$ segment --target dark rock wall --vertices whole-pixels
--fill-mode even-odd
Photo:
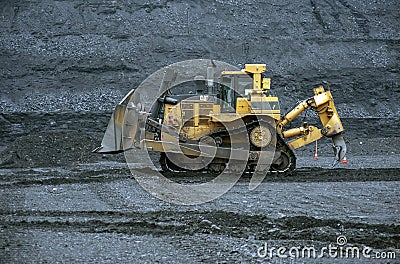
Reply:
[[[399,0],[314,0],[292,1],[287,0],[259,1],[252,0],[242,1],[203,0],[189,1],[129,1],[125,0],[105,1],[56,1],[44,0],[16,1],[2,0],[0,7],[0,110],[4,112],[19,111],[111,111],[116,103],[132,88],[157,69],[172,63],[188,59],[211,58],[237,65],[247,63],[266,63],[272,82],[272,88],[281,98],[284,110],[291,108],[297,100],[304,99],[312,94],[311,88],[325,81],[329,82],[341,115],[351,117],[388,117],[399,116],[400,82],[399,63],[400,37]]]

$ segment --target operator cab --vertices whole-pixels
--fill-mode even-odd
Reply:
[[[233,71],[231,72],[223,72],[219,80],[219,88],[217,92],[217,96],[220,100],[221,113],[234,113],[234,112],[242,114],[251,113],[273,114],[278,120],[280,113],[280,105],[277,97],[272,97],[269,92],[269,79],[262,76],[262,72],[258,72],[254,73],[246,71]]]
[[[249,92],[253,86],[253,79],[247,74],[240,75],[223,75],[220,79],[219,88],[219,92],[217,96],[221,101],[221,112],[235,112],[236,107],[238,98],[248,97]]]

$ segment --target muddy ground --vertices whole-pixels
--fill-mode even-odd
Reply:
[[[28,1],[1,1],[0,9],[0,263],[155,263],[252,263],[400,263],[400,223],[399,219],[400,171],[400,84],[399,59],[400,35],[399,4],[397,0],[373,1],[352,0],[206,1],[132,1],[32,0]],[[346,131],[345,136],[348,147],[348,162],[331,169],[332,157],[331,143],[327,138],[319,141],[319,159],[314,161],[314,143],[297,151],[298,168],[292,177],[269,175],[256,190],[248,190],[249,175],[244,175],[230,191],[212,202],[194,206],[177,206],[155,198],[141,188],[125,163],[124,155],[95,155],[90,151],[99,145],[113,108],[129,90],[135,87],[153,72],[167,65],[187,59],[217,59],[239,67],[246,63],[267,63],[267,77],[272,77],[272,90],[280,99],[282,112],[288,111],[300,100],[307,99],[318,84],[328,83]],[[267,242],[268,248],[312,246],[319,250],[330,245],[337,246],[338,236],[345,236],[349,247],[372,247],[371,258],[331,257],[325,252],[322,259],[306,258],[279,258],[276,251],[271,259],[257,256],[257,250]],[[190,184],[211,180],[210,174],[170,175],[174,181]],[[318,125],[315,115],[308,114],[310,124]],[[147,169],[148,176],[152,178],[157,172]],[[293,126],[300,124],[303,116]]]
[[[399,244],[398,201],[399,179],[397,169],[327,170],[300,169],[297,175],[298,179],[268,179],[253,191],[248,191],[248,179],[244,178],[228,193],[212,202],[197,206],[176,206],[156,199],[143,190],[136,182],[125,166],[112,163],[71,167],[1,170],[1,249],[4,262],[141,262],[183,263],[194,262],[259,262],[267,260],[257,256],[257,249],[266,242],[271,246],[313,246],[318,250],[330,244],[335,245],[338,235],[346,235],[349,246],[370,247],[376,252],[398,252]],[[325,256],[324,261],[331,263],[343,263],[349,260]],[[349,262],[374,263],[378,261],[361,258]],[[267,262],[282,263],[280,259],[275,256]],[[311,261],[307,258],[294,261],[299,263]],[[314,263],[321,263],[320,258]],[[193,182],[192,178],[184,179]]]
[[[326,255],[321,259],[308,258],[290,259],[281,259],[276,256],[264,258],[257,256],[257,250],[266,243],[271,247],[294,247],[313,246],[318,250],[330,244],[335,245],[338,236],[345,235],[349,246],[373,248],[373,252],[396,252],[399,259],[400,236],[399,213],[400,168],[399,137],[389,137],[398,127],[398,120],[386,120],[344,119],[349,149],[347,165],[341,164],[333,169],[329,167],[333,159],[328,140],[320,142],[320,157],[318,161],[313,159],[313,145],[297,152],[298,168],[294,176],[286,177],[269,175],[257,189],[250,191],[248,187],[249,175],[244,175],[228,193],[209,203],[193,206],[178,206],[154,198],[139,185],[125,163],[124,155],[102,155],[89,153],[99,144],[109,113],[91,113],[65,114],[2,114],[3,138],[0,175],[1,222],[0,229],[0,249],[3,262],[98,262],[177,263],[200,262],[214,263],[251,262],[293,263],[314,262],[341,263],[345,262],[396,263],[394,259],[333,258]],[[171,175],[173,180],[181,183],[192,184],[211,180],[212,176],[202,173],[192,174]],[[379,137],[367,138],[363,135],[355,136],[358,129],[368,134],[369,124],[379,122],[382,128]],[[148,171],[149,178],[157,173]]]

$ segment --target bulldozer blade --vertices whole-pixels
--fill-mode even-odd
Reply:
[[[338,133],[332,137],[332,139],[334,143],[333,148],[334,148],[335,160],[332,166],[333,167],[337,165],[343,159],[346,154],[347,149],[346,144],[343,137],[342,133]]]
[[[141,148],[141,139],[144,138],[145,132],[146,119],[152,114],[143,111],[143,105],[141,102],[140,93],[137,92],[136,89],[132,89],[122,100],[116,107],[112,115],[103,138],[101,146],[93,150],[93,152],[100,153],[117,153],[134,148]],[[169,89],[176,78],[177,73],[173,70],[167,69],[164,74],[164,76],[160,86],[160,94],[163,93]]]
[[[117,153],[122,151],[121,145],[122,135],[122,124],[126,107],[125,105],[117,105],[114,111],[111,116],[110,120],[105,133],[102,140],[101,146],[93,150],[93,152],[98,153]]]
[[[112,114],[101,144],[101,146],[93,150],[93,152],[98,153],[116,153],[124,151],[126,148],[127,144],[125,144],[126,139],[128,138],[127,135],[122,135],[128,133],[132,134],[132,131],[136,133],[138,120],[138,115],[133,115],[126,119],[125,113],[137,112],[134,106],[134,102],[139,101],[135,98],[130,103],[132,97],[134,94],[134,90],[131,90],[120,103],[116,106],[114,111]],[[134,126],[131,127],[131,131],[127,131],[129,126]],[[123,125],[124,127],[125,131],[123,131]],[[132,136],[135,137],[135,135]]]

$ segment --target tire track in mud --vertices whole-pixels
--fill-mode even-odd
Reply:
[[[117,233],[137,235],[170,236],[190,236],[195,234],[220,235],[246,239],[253,236],[258,240],[309,240],[327,243],[336,243],[336,237],[340,234],[345,234],[349,239],[349,244],[366,245],[376,248],[400,248],[400,225],[372,224],[352,222],[345,222],[334,219],[318,219],[313,217],[301,216],[284,217],[275,219],[260,215],[239,214],[225,211],[207,211],[203,212],[193,211],[178,212],[172,211],[140,212],[106,211],[82,211],[70,212],[48,211],[33,212],[27,211],[8,211],[0,210],[1,221],[0,228],[4,230],[17,228],[59,231],[72,231],[84,233]]]
[[[31,171],[27,171],[26,175],[18,176],[13,175],[0,177],[0,189],[17,188],[26,188],[35,185],[51,185],[74,184],[97,183],[111,182],[125,179],[134,178],[129,169],[123,168],[118,168],[114,169],[107,169],[94,171],[88,170],[80,172],[64,173],[56,173],[52,172],[48,174],[30,174]],[[294,175],[288,176],[269,174],[265,177],[264,182],[351,182],[384,181],[400,181],[400,175],[397,168],[384,168],[376,169],[372,168],[364,169],[332,169],[310,168],[303,168],[295,171]],[[212,180],[215,176],[202,173],[191,172],[187,173],[182,172],[175,174],[168,174],[169,179],[182,183],[197,183],[197,181],[205,181]],[[251,175],[243,175],[240,181],[248,181]],[[155,172],[149,169],[150,174]]]
[[[51,185],[74,184],[97,183],[111,182],[123,179],[133,178],[128,169],[112,168],[114,169],[106,169],[93,171],[87,170],[81,172],[61,173],[54,172],[46,173],[37,173],[31,174],[33,171],[22,172],[22,176],[17,176],[13,175],[7,176],[1,176],[0,179],[0,189],[16,188],[20,188],[29,187],[36,185]]]

